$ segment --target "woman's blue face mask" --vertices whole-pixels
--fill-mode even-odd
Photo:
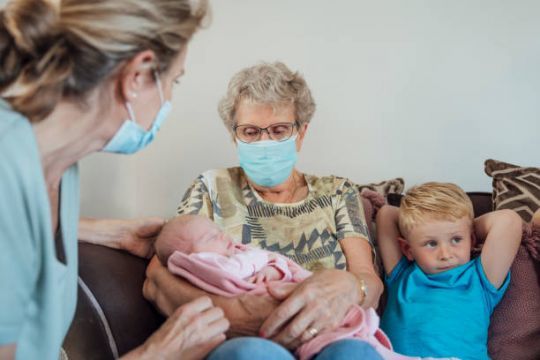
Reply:
[[[290,176],[297,161],[296,141],[297,135],[295,135],[284,141],[265,140],[252,143],[244,143],[237,140],[237,149],[240,165],[249,178],[255,183],[261,186],[269,187],[273,187],[282,183]]]
[[[150,129],[147,131],[136,123],[134,111],[128,101],[125,104],[129,114],[129,119],[126,119],[120,128],[113,137],[101,151],[105,152],[127,154],[132,154],[144,148],[153,141],[158,131],[170,112],[172,107],[170,101],[165,101],[162,88],[158,73],[154,72],[155,77],[161,103],[161,106],[157,113]]]

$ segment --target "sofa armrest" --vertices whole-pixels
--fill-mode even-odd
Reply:
[[[63,347],[69,359],[114,359],[141,344],[160,326],[164,319],[155,309],[152,304],[145,300],[142,294],[142,288],[145,277],[145,271],[148,260],[136,257],[125,252],[91,244],[79,243],[79,270],[78,299],[75,317],[64,342]]]

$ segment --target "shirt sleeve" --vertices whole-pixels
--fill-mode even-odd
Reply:
[[[32,181],[32,173],[28,174],[24,169],[25,162],[23,151],[7,144],[6,138],[0,138],[0,346],[16,342],[24,322],[27,308],[33,292],[36,286],[39,266],[36,246],[34,241],[38,236],[36,228],[35,213],[40,211],[34,206],[35,200],[30,192],[25,191],[25,184]],[[10,141],[19,141],[14,139]]]
[[[497,289],[489,280],[486,275],[481,262],[481,258],[479,255],[475,260],[475,266],[479,277],[483,287],[487,303],[490,309],[490,314],[501,300],[503,296],[508,288],[510,281],[510,273],[509,271],[501,287]]]
[[[411,263],[404,255],[400,260],[388,276],[386,273],[384,277],[385,283],[389,285],[396,281],[396,280],[404,271]]]
[[[204,179],[202,175],[200,175],[187,190],[177,209],[177,215],[200,215],[205,216],[214,221],[213,214],[213,207],[208,188],[202,179]]]
[[[339,240],[350,237],[360,237],[366,239],[371,245],[371,240],[369,235],[369,231],[365,221],[364,211],[357,188],[353,185],[350,181],[346,180],[343,185],[337,207],[335,215],[337,238]]]

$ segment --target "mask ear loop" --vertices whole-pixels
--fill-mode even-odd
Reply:
[[[159,96],[161,105],[163,105],[164,101],[164,97],[158,71],[154,69],[153,73],[155,77]],[[125,105],[129,115],[131,121],[135,123],[137,123],[136,119],[135,114],[132,107],[129,102],[130,101],[126,101]]]
[[[160,80],[158,71],[155,68],[153,72],[155,77],[158,90],[160,100],[162,106],[164,102],[165,102],[163,93],[161,81]]]
[[[132,122],[137,123],[134,112],[129,102],[130,101],[126,101],[125,105],[129,115],[131,121],[134,121]]]

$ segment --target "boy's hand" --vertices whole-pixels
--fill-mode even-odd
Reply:
[[[506,278],[511,265],[517,253],[521,241],[522,229],[522,221],[518,214],[511,210],[498,210],[484,215],[474,220],[475,232],[477,237],[486,239],[482,248],[481,257],[482,266],[488,279],[496,288],[500,288],[504,282]]]

